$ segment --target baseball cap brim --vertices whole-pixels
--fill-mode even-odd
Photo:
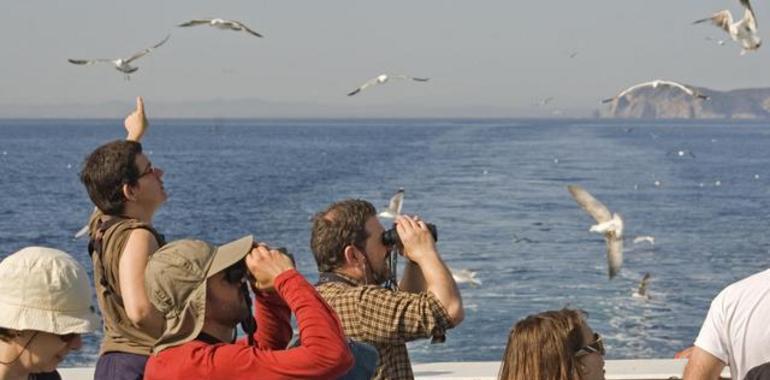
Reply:
[[[213,260],[207,273],[207,279],[236,263],[241,260],[251,251],[254,241],[253,235],[248,235],[239,239],[217,247]]]

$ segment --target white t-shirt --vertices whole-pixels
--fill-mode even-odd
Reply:
[[[717,295],[712,302],[707,316],[695,342],[696,346],[708,352],[729,365],[732,379],[742,380],[750,369],[763,363],[770,361],[770,269],[746,278],[730,285]]]

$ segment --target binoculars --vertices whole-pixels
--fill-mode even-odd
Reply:
[[[382,235],[382,243],[387,246],[402,245],[400,238],[394,224],[394,226],[390,229],[385,231]],[[434,224],[426,223],[426,225],[430,232],[434,240],[437,241],[437,228]]]

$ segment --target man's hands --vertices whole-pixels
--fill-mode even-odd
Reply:
[[[410,260],[419,264],[425,257],[433,257],[438,255],[433,238],[430,231],[425,223],[417,217],[412,217],[405,215],[400,215],[395,219],[396,227],[399,237],[403,245],[403,255]]]
[[[246,257],[246,265],[251,275],[256,280],[252,283],[256,290],[269,291],[273,290],[274,281],[277,276],[286,271],[294,268],[291,258],[275,249],[270,249],[265,243],[258,243]]]
[[[147,129],[149,124],[144,111],[144,106],[142,96],[136,98],[136,109],[124,119],[124,126],[127,132],[126,140],[139,142],[143,136]]]

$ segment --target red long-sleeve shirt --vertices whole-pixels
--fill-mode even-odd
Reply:
[[[218,343],[196,340],[164,350],[148,359],[144,380],[240,379],[333,379],[343,375],[353,366],[353,359],[340,323],[336,315],[315,290],[296,270],[290,270],[279,275],[275,280],[276,295],[257,295],[255,305],[255,317],[258,328],[255,333],[256,347],[251,347],[243,342],[229,343]],[[291,312],[295,313],[300,332],[301,346],[285,350],[292,335],[290,320]]]

